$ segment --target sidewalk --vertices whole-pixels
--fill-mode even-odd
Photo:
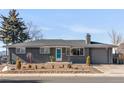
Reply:
[[[104,74],[0,74],[0,77],[124,77],[124,74],[106,74],[102,73]]]

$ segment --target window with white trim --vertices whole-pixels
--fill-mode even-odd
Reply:
[[[40,54],[50,54],[50,48],[40,48]]]
[[[71,54],[74,55],[84,55],[84,49],[82,48],[74,48],[72,49],[71,50]]]
[[[26,52],[26,48],[24,47],[18,47],[20,48],[16,48],[16,54],[25,54]]]

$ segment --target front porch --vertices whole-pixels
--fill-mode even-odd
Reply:
[[[68,62],[72,63],[74,61],[78,61],[82,63],[85,59],[84,52],[84,48],[69,47],[51,47],[47,48],[45,47],[44,49],[48,50],[50,55],[50,61],[50,62],[54,61],[52,62],[65,62],[63,63]],[[52,57],[53,59],[52,61],[51,59]]]
[[[67,57],[66,48],[59,48],[57,47],[57,48],[54,48],[52,47],[52,48],[50,48],[50,59],[53,58],[53,60],[52,61],[54,61],[54,62],[70,62],[70,56],[69,55]],[[51,61],[51,60],[50,60]]]

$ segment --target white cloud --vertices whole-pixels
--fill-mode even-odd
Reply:
[[[70,31],[76,32],[87,33],[101,33],[105,32],[105,30],[94,28],[92,28],[80,25],[73,25],[68,27]]]

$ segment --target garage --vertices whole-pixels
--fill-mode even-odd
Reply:
[[[108,63],[107,50],[106,48],[93,48],[89,49],[92,51],[90,51],[91,57],[91,63],[96,64],[102,63],[103,64],[107,64]]]

